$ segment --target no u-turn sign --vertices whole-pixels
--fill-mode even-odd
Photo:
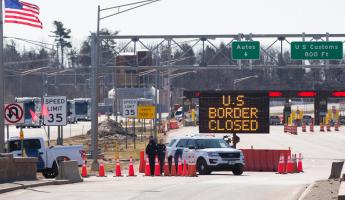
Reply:
[[[5,104],[4,107],[4,114],[5,124],[7,125],[16,124],[20,124],[24,123],[24,115],[23,104],[19,103],[15,103],[11,104]]]

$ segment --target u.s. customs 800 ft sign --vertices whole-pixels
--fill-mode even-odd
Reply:
[[[269,133],[269,99],[267,93],[235,92],[201,92],[199,99],[199,132],[202,133]]]

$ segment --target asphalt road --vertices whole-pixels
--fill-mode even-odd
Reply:
[[[183,177],[133,177],[114,178],[110,176],[106,178],[100,178],[94,177],[86,179],[84,183],[56,186],[49,186],[17,191],[0,195],[0,200],[4,199],[21,200],[24,196],[26,200],[55,199],[73,200],[80,199],[134,199],[156,200],[167,199],[205,200],[214,199],[229,199],[244,200],[248,199],[271,200],[277,199],[290,200],[297,199],[306,186],[316,180],[328,178],[332,161],[337,160],[343,160],[345,157],[345,128],[341,127],[342,132],[320,133],[302,133],[296,136],[283,133],[282,127],[271,127],[271,134],[249,135],[240,135],[241,139],[240,148],[250,148],[252,144],[254,148],[267,149],[286,149],[290,146],[293,153],[303,153],[304,157],[303,164],[305,173],[281,175],[276,173],[250,172],[246,172],[241,176],[234,176],[230,173],[226,172],[220,173],[214,173],[208,176],[200,176],[195,178]],[[188,127],[172,131],[169,135],[170,138],[199,132],[196,127]]]

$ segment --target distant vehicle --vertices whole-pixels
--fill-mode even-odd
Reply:
[[[72,99],[74,100],[75,108],[75,116],[78,122],[79,121],[90,121],[91,119],[91,98],[75,98],[77,99]]]
[[[280,125],[281,123],[281,118],[279,116],[273,115],[275,116],[270,116],[270,125]]]
[[[67,123],[72,124],[77,123],[77,119],[75,113],[75,101],[73,100],[67,100]]]
[[[103,103],[99,103],[98,106],[98,112],[102,115],[108,115],[108,116],[112,115],[113,111],[113,109],[112,105],[107,105]]]
[[[185,137],[171,140],[167,148],[168,159],[171,160],[173,157],[176,163],[180,157],[188,163],[190,156],[194,156],[196,160],[196,166],[199,174],[204,175],[211,174],[212,171],[232,171],[234,175],[241,175],[245,164],[244,157],[242,151],[237,149],[231,148],[229,144],[221,138],[197,137]]]
[[[306,125],[310,125],[313,119],[312,116],[308,115],[303,115],[302,119],[302,123],[305,123]]]
[[[76,160],[81,167],[83,160],[82,158],[85,153],[82,145],[66,146],[56,146],[46,147],[43,138],[39,137],[33,137],[31,138],[25,138],[23,144],[26,153],[28,157],[37,157],[38,159],[37,167],[37,171],[42,173],[45,178],[55,178],[58,174],[58,167],[60,161],[67,160]],[[21,142],[19,138],[9,138],[9,152],[14,154],[14,156],[21,156]]]
[[[16,97],[15,100],[16,103],[23,103],[24,109],[24,124],[19,125],[15,126],[18,128],[21,127],[26,128],[24,127],[31,128],[40,128],[42,124],[41,109],[41,98],[37,97]],[[37,118],[34,122],[33,118],[32,114],[35,114]]]
[[[183,118],[183,111],[181,106],[174,114],[174,118],[178,121],[181,121]]]
[[[339,116],[339,121],[341,125],[345,125],[345,116]]]

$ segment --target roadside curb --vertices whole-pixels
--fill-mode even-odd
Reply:
[[[32,188],[37,187],[53,185],[58,185],[71,184],[76,183],[83,182],[83,180],[79,181],[61,180],[54,180],[50,181],[40,181],[42,182],[34,181],[19,181],[17,182],[0,184],[0,187],[2,186],[1,185],[5,185],[5,187],[3,188],[0,188],[0,193],[1,194],[17,190],[22,189]],[[6,186],[7,184],[9,186]]]

